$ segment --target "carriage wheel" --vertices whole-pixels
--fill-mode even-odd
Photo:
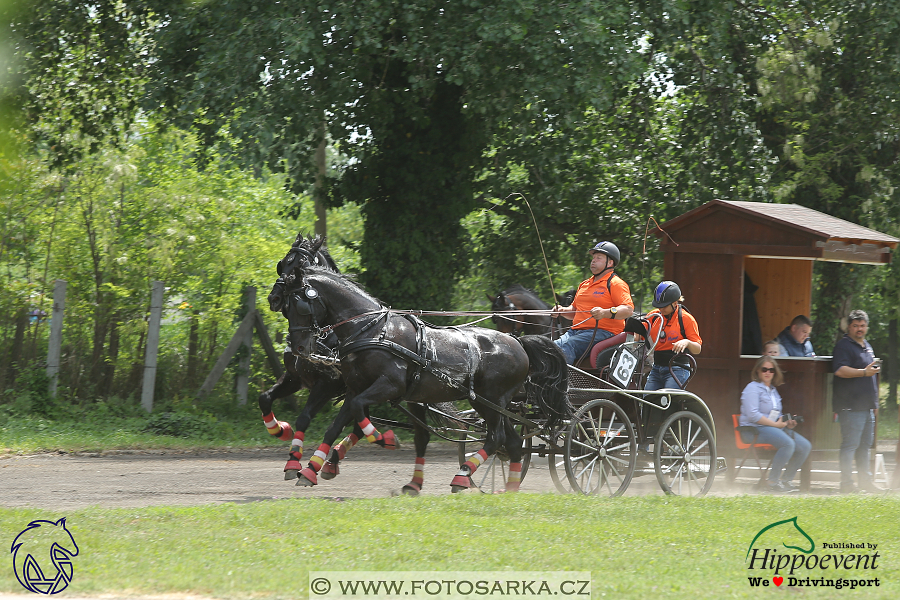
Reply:
[[[704,496],[711,487],[715,476],[716,460],[716,444],[709,425],[698,414],[688,411],[681,411],[670,416],[664,423],[656,439],[654,454],[654,462],[656,475],[661,488],[666,494],[675,495]]]
[[[558,491],[563,494],[571,493],[573,490],[569,484],[565,471],[563,450],[564,446],[565,434],[561,434],[557,439],[553,445],[548,442],[548,450],[547,454],[549,471],[551,479]]]
[[[494,493],[505,492],[509,471],[509,457],[504,447],[500,448],[483,463],[477,469],[471,478],[474,485],[483,493]],[[523,482],[530,463],[532,448],[532,438],[523,436],[529,431],[524,424],[516,428],[523,437],[521,480]],[[472,455],[483,447],[483,442],[470,442],[460,441],[458,445],[458,458],[461,467]],[[478,424],[483,427],[483,423]]]
[[[573,490],[586,494],[621,495],[627,488],[633,476],[637,460],[637,445],[633,426],[626,414],[618,405],[606,399],[595,399],[580,408],[566,431],[563,459],[568,480]]]

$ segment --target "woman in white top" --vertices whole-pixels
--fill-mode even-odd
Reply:
[[[797,421],[782,419],[782,399],[775,388],[783,383],[783,375],[774,357],[764,355],[757,362],[752,373],[752,381],[744,388],[741,398],[741,412],[740,425],[752,425],[759,429],[758,443],[769,444],[777,448],[768,476],[768,489],[777,493],[796,490],[791,482],[797,471],[806,459],[811,449],[811,443],[793,430]],[[753,439],[744,439],[748,444]]]

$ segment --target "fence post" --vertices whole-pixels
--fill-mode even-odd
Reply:
[[[53,305],[51,313],[51,321],[46,374],[50,378],[49,393],[52,398],[56,396],[58,384],[58,376],[60,368],[61,346],[67,281],[57,279],[54,286],[53,297]]]
[[[250,378],[251,354],[253,339],[253,330],[251,326],[246,332],[240,344],[245,347],[245,351],[240,360],[236,384],[236,389],[239,405],[246,405]],[[248,286],[246,289],[246,307],[248,315],[253,313],[256,309],[256,287]]]
[[[164,289],[164,282],[154,281],[152,285],[149,327],[147,336],[141,405],[148,413],[152,412],[153,406],[159,342]]]

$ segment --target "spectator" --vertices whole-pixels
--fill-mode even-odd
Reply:
[[[781,346],[777,340],[770,340],[764,344],[763,355],[770,356],[776,356],[776,357],[781,355]]]
[[[841,493],[856,493],[859,489],[870,492],[883,492],[873,481],[869,466],[869,450],[874,438],[874,420],[878,406],[878,392],[877,375],[880,371],[879,363],[875,358],[873,349],[866,339],[868,328],[868,314],[861,310],[854,310],[849,313],[848,331],[835,345],[832,362],[835,376],[833,383],[833,409],[838,415],[842,439],[839,456],[841,471]],[[853,485],[852,464],[855,456],[859,488]]]
[[[645,390],[674,389],[682,388],[689,378],[688,361],[684,358],[683,353],[697,354],[701,352],[702,339],[700,338],[696,319],[682,306],[683,298],[680,288],[674,281],[663,281],[656,287],[652,304],[656,308],[647,315],[650,322],[649,336],[651,340],[659,339],[654,351],[654,363],[644,387]]]
[[[816,356],[809,338],[812,328],[812,324],[808,317],[802,315],[798,315],[792,320],[791,324],[787,327],[776,337],[776,341],[780,344],[780,356],[803,357],[807,357]]]
[[[553,310],[556,315],[574,320],[572,327],[555,342],[562,350],[569,364],[574,364],[589,352],[591,345],[620,333],[624,330],[624,320],[633,314],[634,305],[628,284],[613,272],[620,261],[620,253],[617,247],[610,242],[605,241],[597,244],[590,251],[592,256],[590,266],[592,276],[581,283],[576,291],[572,304],[563,307],[557,304]]]
[[[741,409],[740,426],[751,425],[759,429],[758,443],[770,444],[778,449],[772,461],[767,480],[767,490],[773,493],[796,491],[792,481],[797,471],[806,459],[811,449],[811,443],[795,431],[796,421],[783,418],[781,397],[775,388],[783,383],[783,374],[774,357],[764,355],[756,362],[752,374],[752,380],[744,389],[741,396]],[[742,437],[746,443],[752,442],[752,438],[744,438],[742,432]]]

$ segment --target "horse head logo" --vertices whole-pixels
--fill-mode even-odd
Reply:
[[[59,593],[67,587],[71,581],[73,574],[72,558],[78,555],[79,549],[73,537],[66,527],[66,519],[62,518],[55,522],[43,520],[32,521],[13,541],[11,549],[16,577],[22,586],[32,592],[46,595]]]
[[[773,523],[765,527],[756,535],[748,548],[747,557],[749,557],[751,550],[758,539],[765,533],[771,530],[776,529],[775,533],[781,538],[781,542],[784,547],[790,549],[797,550],[806,554],[812,553],[815,549],[815,544],[812,538],[798,525],[796,515],[795,517]],[[783,540],[789,541],[793,544],[796,540],[797,545],[790,545]],[[801,537],[796,537],[798,533]]]

